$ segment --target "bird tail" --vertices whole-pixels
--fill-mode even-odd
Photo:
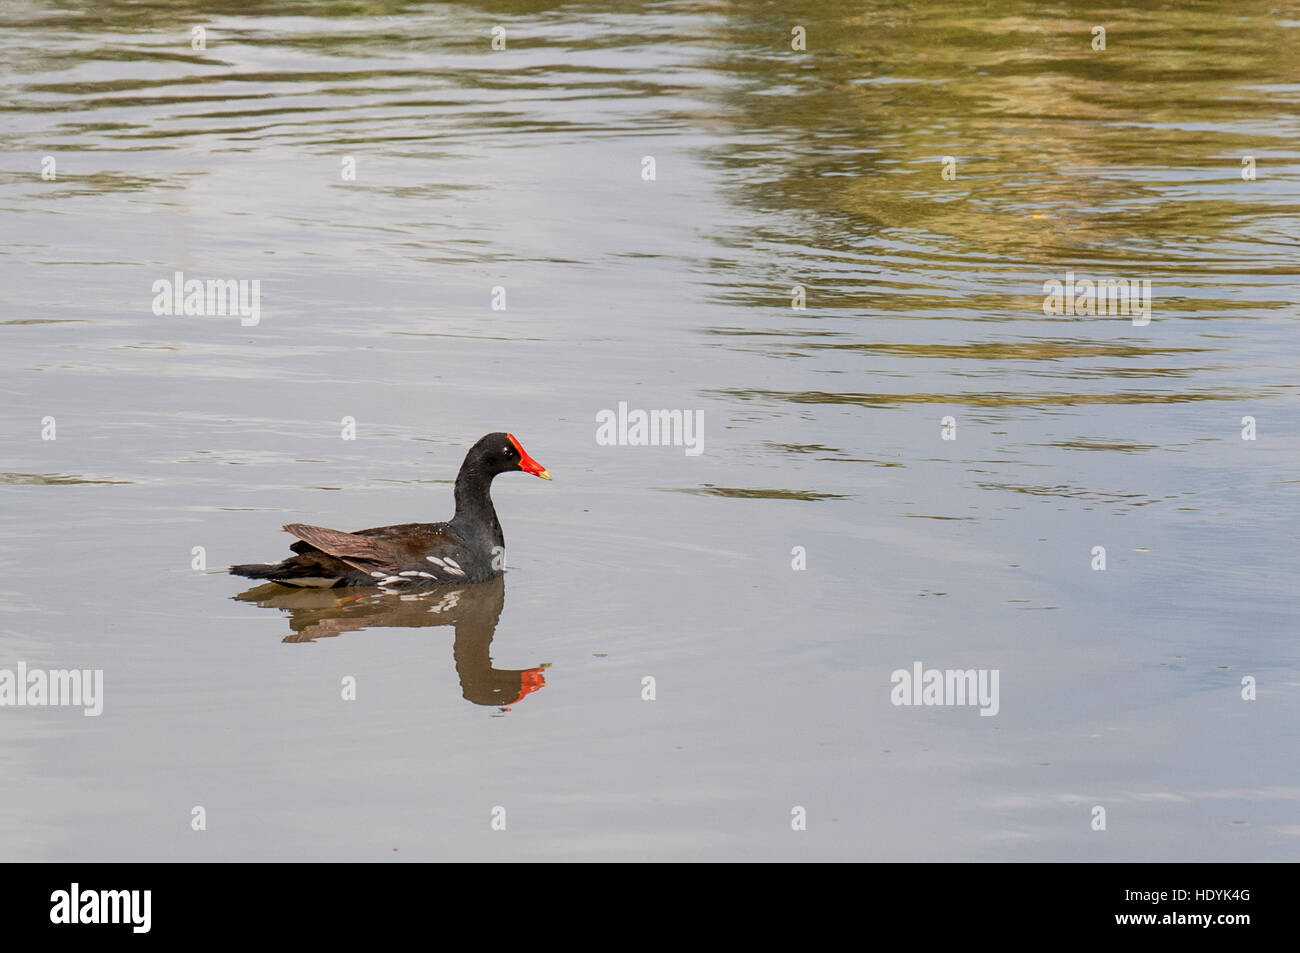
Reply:
[[[255,579],[272,579],[278,576],[283,567],[279,564],[243,564],[229,566],[229,574]]]

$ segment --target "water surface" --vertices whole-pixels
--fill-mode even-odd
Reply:
[[[1092,9],[1045,3],[485,3],[18,0],[0,12],[0,666],[103,668],[105,710],[0,709],[0,856],[10,860],[479,859],[1281,860],[1300,854],[1297,611],[1297,120],[1300,19],[1271,3]],[[286,555],[285,522],[357,527],[449,517],[455,468],[474,439],[509,429],[556,479],[503,475],[493,491],[510,549],[505,582],[482,592],[342,603],[329,594],[252,596],[222,566]],[[1000,712],[892,706],[890,674],[913,665],[1000,671]],[[1043,314],[1043,283],[1069,273],[1152,282],[1152,320]],[[261,321],[153,314],[154,281],[185,276],[261,281]],[[597,445],[596,414],[619,405],[704,411],[704,449]],[[1107,831],[1089,829],[1094,805],[1107,808]],[[1242,701],[1242,676],[1257,679],[1258,701]],[[807,831],[790,830],[793,806],[807,809]]]

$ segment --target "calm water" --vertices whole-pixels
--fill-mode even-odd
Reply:
[[[0,20],[0,666],[103,669],[105,709],[0,708],[0,857],[10,860],[485,859],[1253,860],[1300,856],[1300,655],[1297,636],[1297,244],[1300,15],[1263,1],[1090,12],[1055,4],[408,3],[364,0],[8,0]],[[408,599],[244,591],[221,567],[287,555],[283,522],[359,527],[451,516],[451,482],[467,445],[490,430],[511,430],[556,479],[499,478],[494,495],[510,548],[505,583]],[[1000,672],[1000,711],[891,705],[891,673],[915,663]],[[261,282],[261,319],[154,315],[152,283],[175,274]],[[597,444],[596,414],[619,405],[704,412],[704,451]],[[1151,281],[1152,317],[1045,315],[1043,283],[1066,275]],[[807,52],[790,50],[793,26],[806,27]],[[1107,831],[1090,830],[1093,806],[1106,807]]]

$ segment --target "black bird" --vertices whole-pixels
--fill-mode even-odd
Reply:
[[[439,523],[411,523],[365,529],[352,533],[303,524],[288,524],[282,528],[300,540],[289,547],[296,555],[275,564],[249,564],[230,566],[229,573],[301,588],[328,588],[370,586],[392,591],[489,580],[502,574],[504,566],[504,537],[490,497],[491,481],[498,474],[517,470],[550,480],[550,473],[524,450],[513,434],[493,433],[480,438],[468,452],[455,482],[455,515],[450,521]]]

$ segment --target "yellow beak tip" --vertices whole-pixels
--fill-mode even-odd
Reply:
[[[546,480],[553,480],[548,470],[543,469],[536,474],[539,477]]]

